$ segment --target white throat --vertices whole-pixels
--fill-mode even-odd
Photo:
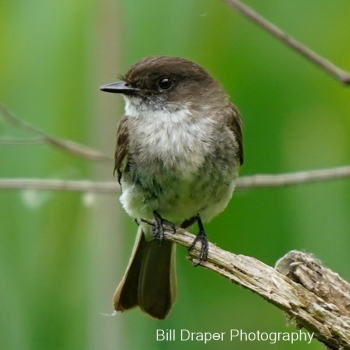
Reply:
[[[137,118],[144,118],[149,120],[149,122],[153,123],[158,120],[173,123],[181,123],[189,121],[192,113],[189,109],[189,104],[185,104],[182,109],[177,109],[172,111],[163,106],[162,108],[156,108],[156,106],[146,105],[145,103],[141,103],[137,100],[132,100],[129,98],[125,98],[125,114],[130,117]]]

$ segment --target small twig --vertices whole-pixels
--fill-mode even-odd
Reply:
[[[76,180],[76,181],[49,179],[27,179],[23,178],[15,179],[8,179],[4,178],[0,180],[0,189],[14,189],[29,190],[27,189],[36,190],[56,190],[60,191],[83,192],[106,193],[113,193],[120,192],[120,187],[117,181],[109,182],[97,182],[86,180]]]
[[[258,188],[276,187],[280,187],[327,181],[350,177],[350,166],[345,166],[329,169],[325,169],[301,172],[288,173],[275,175],[257,175],[241,177],[236,181],[236,190],[246,190]],[[16,178],[18,179],[4,178],[0,180],[0,189],[24,189],[47,190],[52,190],[105,193],[114,193],[120,191],[120,186],[116,181],[100,182],[85,180],[75,180],[38,179]]]
[[[350,177],[350,166],[343,166],[329,169],[321,169],[309,171],[304,171],[273,175],[255,175],[242,177],[238,179],[236,189],[249,189],[253,188],[274,187],[281,187],[300,184],[319,182],[327,181]]]
[[[47,143],[68,152],[87,159],[98,161],[111,161],[111,158],[91,148],[72,141],[58,138],[45,133],[26,122],[18,118],[8,111],[5,107],[0,104],[0,115],[4,117],[6,121],[12,124],[18,128],[24,129],[29,131],[41,137],[42,140]]]
[[[41,144],[45,143],[45,140],[43,138],[31,139],[26,140],[24,139],[8,139],[2,138],[4,139],[0,139],[0,144],[19,145],[28,145],[37,144]]]
[[[320,67],[327,72],[332,75],[345,84],[350,84],[350,73],[346,72],[335,65],[296,40],[288,35],[275,25],[270,22],[246,5],[237,0],[223,0],[228,4],[235,8],[258,25],[305,57]]]
[[[337,287],[333,284],[339,283],[339,290],[343,290],[345,285],[350,286],[346,282],[336,277],[335,273],[324,267],[320,268],[320,262],[304,253],[297,252],[301,255],[308,256],[303,260],[308,262],[308,266],[310,273],[309,277],[316,281],[312,286],[318,286],[322,282],[322,291],[315,290],[311,291],[280,273],[273,268],[254,258],[242,255],[238,255],[225,251],[209,242],[209,253],[207,261],[202,261],[200,265],[219,274],[257,294],[288,314],[290,318],[295,319],[298,325],[302,326],[331,349],[350,349],[350,319],[347,313],[341,312],[342,308],[333,304],[329,299],[323,297],[323,290],[328,290],[326,286],[331,287],[330,291],[334,291]],[[174,234],[172,229],[165,228],[164,233],[166,239],[183,246],[188,249],[194,240],[195,236],[179,227]],[[191,250],[189,259],[196,264],[200,252],[199,243]],[[339,294],[343,297],[337,301],[342,304],[348,310],[350,301],[348,292]],[[317,275],[317,271],[331,272],[327,275]],[[151,220],[142,220],[153,225]],[[316,269],[311,269],[312,265],[316,265]],[[329,276],[333,277],[328,280]]]

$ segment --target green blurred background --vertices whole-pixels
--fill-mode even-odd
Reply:
[[[85,144],[113,156],[117,122],[123,111],[121,98],[100,92],[98,86],[113,81],[138,59],[150,55],[173,55],[188,58],[206,67],[223,85],[241,111],[244,119],[245,163],[240,174],[277,173],[339,166],[350,163],[350,90],[252,24],[220,0],[106,0],[18,1],[0,0],[0,101],[16,115],[48,133]],[[205,345],[201,342],[156,342],[156,329],[186,329],[197,332],[227,332],[231,329],[241,329],[246,332],[292,332],[282,313],[259,297],[202,268],[194,269],[186,259],[186,249],[178,248],[178,301],[166,321],[152,320],[137,310],[111,317],[104,315],[112,312],[111,298],[127,264],[137,227],[123,211],[115,194],[87,194],[24,190],[1,190],[0,198],[0,350],[105,349],[199,349]],[[350,180],[338,181],[274,189],[237,191],[226,211],[206,226],[211,241],[230,251],[255,257],[270,265],[292,248],[312,253],[346,279],[350,281]],[[350,27],[349,23],[350,3],[345,0],[326,1],[310,0],[246,0],[250,5],[286,31],[343,68],[350,70]],[[43,144],[23,145],[2,143],[0,147],[0,177],[112,180],[112,164],[87,161]],[[227,341],[209,343],[210,349],[269,349],[272,345],[267,342]],[[34,134],[9,126],[0,116],[0,139],[35,139]],[[315,339],[312,344],[279,342],[278,349],[323,349]]]

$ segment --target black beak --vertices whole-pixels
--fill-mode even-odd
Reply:
[[[137,94],[140,89],[132,87],[131,85],[123,81],[119,82],[104,85],[99,88],[102,91],[114,93],[119,93],[127,95],[133,95]]]

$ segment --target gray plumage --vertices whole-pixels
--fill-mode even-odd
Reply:
[[[141,217],[152,218],[155,211],[163,218],[179,226],[188,223],[190,219],[198,215],[206,222],[225,209],[232,195],[239,168],[243,161],[241,120],[237,109],[229,100],[219,84],[200,66],[192,62],[181,58],[167,57],[150,57],[142,60],[133,65],[126,75],[123,82],[104,86],[102,90],[122,93],[125,99],[125,114],[118,127],[115,157],[115,169],[122,187],[121,203],[130,216],[137,219]],[[154,317],[161,319],[166,317],[176,299],[175,248],[171,243],[164,241],[159,247],[159,241],[155,240],[147,226],[140,223],[134,250],[125,275],[114,296],[115,310],[123,311],[138,305],[144,311]]]

